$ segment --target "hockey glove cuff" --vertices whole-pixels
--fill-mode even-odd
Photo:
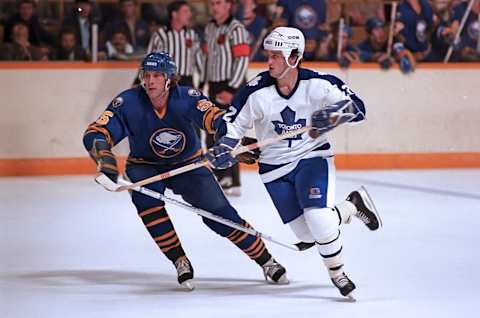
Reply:
[[[97,171],[104,174],[114,182],[117,183],[118,177],[118,171],[117,162],[114,154],[112,153],[110,144],[109,144],[103,139],[95,139],[93,143],[93,147],[91,151],[91,155],[97,164]]]
[[[354,112],[355,107],[352,100],[343,100],[331,105],[325,106],[325,107],[312,113],[311,121],[312,123],[312,127],[320,133],[325,133],[335,128],[340,125],[353,120],[357,116]]]

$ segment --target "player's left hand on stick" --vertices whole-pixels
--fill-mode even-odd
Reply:
[[[312,113],[311,122],[312,127],[318,132],[322,134],[327,132],[331,130],[344,123],[351,121],[356,116],[352,110],[354,101],[350,100],[343,100],[331,105],[326,106]]]
[[[96,139],[94,142],[94,146],[92,150],[92,155],[95,160],[97,164],[97,171],[104,174],[111,180],[117,184],[118,178],[118,171],[117,162],[114,154],[112,153],[110,144],[108,144],[105,140],[101,139]]]
[[[238,161],[233,157],[231,153],[240,140],[236,139],[230,138],[223,136],[217,143],[217,144],[210,148],[206,154],[206,157],[212,167],[218,169],[226,169],[231,167],[237,163]]]

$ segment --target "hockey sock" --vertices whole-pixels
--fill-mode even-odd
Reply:
[[[172,223],[168,215],[164,206],[156,206],[140,212],[138,213],[148,231],[160,249],[173,264],[180,257],[186,255]]]
[[[327,238],[320,242],[317,241],[317,248],[319,253],[322,257],[331,277],[335,277],[339,275],[343,272],[342,248],[342,240],[340,231],[339,229],[337,233]]]
[[[226,237],[239,248],[253,260],[261,266],[267,262],[271,257],[263,241],[260,237],[256,237],[235,229]],[[243,222],[245,227],[251,227],[247,222]]]

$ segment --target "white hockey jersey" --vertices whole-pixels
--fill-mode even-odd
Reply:
[[[275,137],[285,132],[311,125],[311,116],[313,112],[325,106],[347,99],[351,99],[355,102],[357,110],[356,122],[364,120],[365,110],[364,104],[341,80],[332,75],[318,73],[307,69],[300,69],[296,85],[289,96],[285,96],[278,90],[275,79],[270,76],[268,72],[261,73],[240,90],[237,94],[229,111],[224,118],[227,123],[226,137],[241,139],[247,130],[254,128],[258,140]],[[333,155],[330,145],[325,134],[316,139],[311,138],[307,132],[295,137],[271,144],[261,148],[260,162],[260,174],[264,182],[269,182],[292,171],[300,160],[319,156],[328,157]]]

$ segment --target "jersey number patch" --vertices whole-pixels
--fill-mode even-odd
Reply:
[[[223,119],[228,122],[232,123],[234,119],[233,117],[236,115],[238,111],[234,106],[230,106],[224,116]]]
[[[105,125],[109,122],[110,118],[114,116],[113,112],[109,111],[104,111],[100,117],[96,120],[96,123],[99,125]]]

